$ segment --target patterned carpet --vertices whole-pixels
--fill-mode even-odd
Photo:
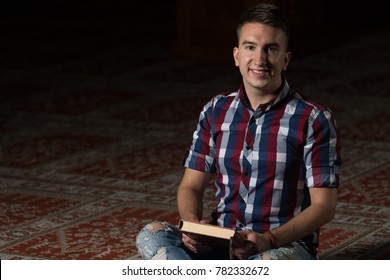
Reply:
[[[180,164],[185,151],[190,143],[200,109],[209,98],[217,93],[239,88],[240,78],[233,64],[225,64],[176,58],[168,55],[169,43],[152,52],[151,40],[146,44],[133,44],[138,37],[128,39],[121,28],[114,36],[108,28],[99,36],[87,38],[83,30],[74,33],[84,22],[81,17],[73,19],[72,25],[59,25],[62,36],[45,38],[54,28],[32,20],[30,31],[21,38],[10,32],[5,34],[5,55],[1,57],[0,98],[0,259],[139,259],[135,246],[135,235],[144,224],[156,219],[177,223],[175,194],[183,171]],[[299,91],[328,106],[335,112],[342,137],[343,165],[336,218],[321,229],[321,259],[390,259],[390,196],[389,185],[390,163],[390,120],[389,64],[390,34],[388,28],[377,28],[327,50],[293,59],[288,74],[289,82]],[[205,208],[212,209],[214,201],[210,183]],[[17,27],[23,26],[16,16],[8,19]]]

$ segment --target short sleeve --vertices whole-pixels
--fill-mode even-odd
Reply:
[[[206,104],[200,114],[198,123],[196,131],[193,134],[193,138],[191,148],[187,152],[185,157],[183,161],[183,166],[192,169],[208,173],[216,173],[215,160],[215,144],[212,137],[212,122],[213,100],[212,100]]]
[[[313,112],[308,125],[308,131],[306,139],[306,143],[304,149],[304,158],[306,169],[306,185],[309,187],[339,187],[339,173],[341,164],[340,149],[340,138],[332,112],[328,110]]]

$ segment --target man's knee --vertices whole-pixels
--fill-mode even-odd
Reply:
[[[159,231],[173,231],[170,228],[166,223],[162,222],[153,222],[148,224],[143,228],[148,231],[152,234]]]
[[[166,232],[170,232],[172,231],[171,229],[166,223],[162,222],[153,222],[144,226],[137,236],[136,239],[137,246],[149,241],[156,233],[162,231]]]
[[[261,259],[264,260],[273,260],[276,258],[270,254],[266,253],[262,253],[261,255]]]
[[[166,234],[170,234],[173,230],[167,223],[161,222],[153,222],[144,226],[142,230],[138,234],[136,240],[136,245],[140,254],[141,254],[142,258],[147,259],[166,259],[167,249],[166,250],[165,238]]]

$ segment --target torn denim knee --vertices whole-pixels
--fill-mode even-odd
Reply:
[[[275,260],[305,260],[314,259],[316,258],[309,253],[300,245],[296,242],[294,242],[290,245],[285,246],[275,249],[269,250],[257,255],[250,257],[250,259]]]
[[[172,230],[168,225],[166,222],[152,222],[154,223],[150,223],[145,226],[144,229],[150,231],[150,233],[154,234],[155,233],[158,231],[163,230],[166,232],[172,232]]]
[[[143,259],[160,260],[164,260],[168,259],[168,250],[166,244],[167,236],[173,233],[173,228],[165,222],[153,222],[144,226],[136,238],[136,245],[140,254]]]

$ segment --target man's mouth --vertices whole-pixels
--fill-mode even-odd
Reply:
[[[268,69],[250,69],[251,72],[256,76],[262,77],[263,76],[268,75],[269,71]]]

